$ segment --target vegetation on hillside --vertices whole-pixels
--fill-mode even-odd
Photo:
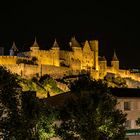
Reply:
[[[26,82],[30,85],[23,88],[27,89],[23,91],[21,81],[24,82],[16,75],[11,73],[2,67],[0,67],[0,124],[0,130],[1,138],[5,140],[9,139],[24,140],[48,140],[53,137],[59,137],[64,140],[93,140],[93,138],[96,140],[110,140],[123,139],[125,134],[125,129],[123,124],[125,123],[125,115],[121,111],[116,109],[116,98],[112,96],[109,92],[106,84],[102,83],[102,81],[94,81],[86,77],[82,77],[72,83],[71,84],[71,90],[73,93],[73,98],[70,98],[65,101],[63,106],[55,106],[46,105],[42,100],[36,98],[34,90],[36,89],[39,84],[47,90],[46,85],[50,83],[52,90],[56,85],[55,81],[48,76],[47,75],[38,80],[39,79],[34,78],[28,83],[27,81],[23,81]]]
[[[123,124],[125,123],[126,119],[126,115],[116,108],[117,101],[115,97],[114,97],[110,94],[106,84],[105,84],[101,81],[94,81],[90,79],[87,77],[82,77],[77,80],[73,83],[71,85],[71,91],[74,93],[75,97],[66,102],[62,108],[61,107],[60,119],[63,121],[58,129],[58,134],[65,140],[69,139],[74,140],[94,140],[104,140],[117,140],[115,139],[123,140],[125,135],[125,128]]]
[[[23,91],[36,91],[38,95],[45,97],[47,97],[47,93],[49,93],[51,95],[55,95],[63,92],[62,90],[57,87],[57,83],[56,82],[53,78],[48,75],[44,75],[44,76],[39,79],[39,80],[35,77],[34,77],[31,79],[24,79],[20,78],[20,86],[21,86]]]
[[[128,86],[126,83],[126,82],[125,78],[119,77],[120,76],[116,77],[106,77],[105,76],[104,81],[108,86],[109,87],[116,88],[114,87],[121,88],[127,88]]]

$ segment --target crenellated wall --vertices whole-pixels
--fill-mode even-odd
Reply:
[[[132,73],[128,70],[124,70],[120,69],[119,70],[115,70],[111,67],[107,67],[107,72],[109,73],[113,73],[117,76],[119,76],[125,78],[132,78],[133,80],[140,81],[140,74],[138,73]]]
[[[20,60],[18,59],[23,60],[32,60],[30,59],[25,57],[11,56],[0,56],[0,65],[6,65],[17,64],[17,60]]]
[[[60,78],[61,76],[61,78],[65,75],[69,75],[69,74],[71,71],[71,69],[66,67],[60,67],[48,65],[35,65],[25,64],[21,63],[23,64],[17,64],[1,65],[5,67],[13,73],[15,73],[22,76],[22,77],[27,78],[27,79],[38,75],[38,76],[42,76],[46,74],[48,74],[54,78],[57,79],[55,78]]]
[[[90,73],[91,77],[97,79],[103,79],[107,72],[108,73],[112,73],[119,76],[129,78],[129,77],[135,80],[140,81],[140,75],[132,73],[131,72],[127,70],[123,70],[119,69],[119,61],[115,53],[113,54],[115,54],[111,62],[111,67],[107,67],[107,62],[105,58],[106,57],[100,57],[99,54],[99,44],[98,40],[94,40],[88,41],[86,40],[82,46],[73,37],[72,44],[70,50],[60,50],[60,49],[56,41],[55,40],[54,44],[51,49],[47,50],[40,50],[40,49],[35,39],[34,45],[30,47],[30,51],[21,53],[19,56],[0,56],[0,65],[2,65],[6,67],[12,72],[16,73],[24,77],[31,77],[37,75],[41,76],[45,74],[49,74],[56,78],[61,77],[67,74],[73,73],[73,72],[77,71],[82,72],[80,71],[84,70]],[[26,60],[27,61],[22,61],[22,60]],[[21,56],[23,57],[18,57]],[[32,59],[35,58],[37,59]]]
[[[17,56],[0,56],[0,64],[4,65],[9,64],[16,64],[17,58],[18,60]]]
[[[22,64],[16,64],[2,65],[11,71],[13,73],[18,73],[16,74],[23,76],[21,77],[30,78],[34,76],[38,73],[39,73],[39,70],[38,65],[32,65],[26,64],[20,63]]]

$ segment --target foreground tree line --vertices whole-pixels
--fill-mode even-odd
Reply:
[[[11,73],[2,67],[0,67],[0,123],[0,137],[6,140],[48,140],[54,137],[58,137],[63,140],[117,140],[115,139],[123,140],[125,135],[125,129],[124,124],[126,120],[126,114],[123,114],[121,110],[116,109],[117,99],[111,95],[107,86],[103,81],[96,81],[92,80],[87,76],[82,77],[75,81],[70,84],[70,88],[73,96],[65,101],[62,106],[54,106],[47,104],[47,100],[45,103],[40,100],[35,96],[35,92],[31,91],[23,91],[19,84],[21,79],[19,79],[17,75]]]

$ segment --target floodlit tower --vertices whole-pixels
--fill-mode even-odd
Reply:
[[[117,57],[115,50],[114,53],[111,63],[112,68],[115,70],[119,70],[119,61]]]
[[[92,47],[93,54],[94,60],[93,58],[94,64],[94,66],[95,70],[99,70],[99,62],[98,58],[99,52],[98,54],[99,49],[98,51],[99,45],[99,44],[98,40],[92,40],[91,42],[90,40],[91,49]]]
[[[34,51],[39,50],[39,46],[37,42],[36,38],[36,36],[33,44],[30,48],[31,51]]]
[[[13,42],[13,44],[10,50],[10,56],[14,56],[17,55],[18,50],[15,44],[15,42]]]
[[[60,65],[59,58],[59,51],[60,49],[58,44],[55,38],[52,48],[53,54],[53,65],[55,66],[59,66]]]

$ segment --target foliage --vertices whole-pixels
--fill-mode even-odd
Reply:
[[[20,78],[16,75],[12,74],[4,68],[0,67],[0,74],[1,72],[0,79],[0,133],[2,133],[2,139],[6,140],[9,139],[26,140],[33,139],[35,140],[42,139],[42,131],[47,129],[47,133],[45,132],[46,133],[48,138],[53,136],[52,133],[54,131],[51,126],[53,126],[50,124],[54,122],[54,121],[52,113],[46,109],[41,110],[41,105],[40,101],[36,98],[36,95],[34,91],[24,91],[24,93],[19,85],[20,81],[21,83],[21,78]],[[44,111],[44,110],[45,110],[45,114]]]
[[[57,123],[56,120],[58,119],[59,113],[59,111],[58,113],[55,109],[51,108],[48,108],[50,109],[46,108],[44,113],[42,112],[40,113],[42,113],[40,118],[39,119],[37,126],[38,132],[38,136],[40,140],[49,140],[51,138],[56,136],[55,128],[56,128],[55,124]]]
[[[125,78],[119,77],[105,77],[104,80],[106,82],[108,86],[108,87],[112,87],[115,88],[113,87],[121,88],[125,88],[129,87],[127,86]]]
[[[123,115],[122,111],[116,109],[115,107],[117,103],[117,102],[116,98],[112,96],[109,92],[107,88],[107,85],[105,84],[101,81],[93,81],[91,80],[87,77],[82,77],[84,78],[80,78],[73,83],[71,85],[71,91],[75,94],[74,98],[71,99],[65,103],[63,108],[61,109],[60,116],[62,123],[58,129],[58,134],[65,140],[69,139],[74,140],[92,140],[94,137],[94,140],[103,140],[101,139],[108,140],[114,140],[118,139],[120,140],[124,138],[125,133],[125,129],[124,125],[123,125],[126,119],[124,113]]]
[[[33,79],[27,82],[26,80],[20,78],[16,75],[12,74],[4,68],[0,67],[0,123],[0,130],[3,134],[3,139],[14,139],[12,138],[23,140],[33,139],[36,140],[46,140],[58,136],[65,140],[92,140],[93,138],[96,140],[108,139],[110,140],[123,139],[125,133],[123,124],[125,121],[125,115],[120,111],[115,108],[117,102],[115,98],[109,93],[106,83],[103,83],[103,81],[93,81],[86,77],[80,78],[74,82],[70,86],[71,90],[74,94],[74,97],[67,100],[62,107],[57,110],[54,108],[42,105],[44,104],[36,98],[34,90],[36,90],[37,86],[41,84],[44,89],[48,85],[52,86],[51,88],[57,86],[56,82],[48,76],[43,77],[39,80]],[[25,83],[29,83],[27,85],[28,91],[23,91],[20,85]]]
[[[39,82],[44,88],[50,92],[56,93],[59,94],[57,93],[62,93],[63,91],[57,87],[57,83],[56,82],[53,78],[46,74],[47,75],[42,76],[39,81]]]
[[[38,136],[37,133],[38,131],[36,127],[37,127],[38,120],[40,116],[40,112],[39,110],[40,106],[40,102],[39,101],[36,97],[36,96],[35,92],[28,91],[23,93],[22,92],[21,108],[22,112],[21,116],[22,120],[22,125],[20,126],[22,130],[22,136],[21,134],[20,139],[26,140],[31,139],[38,140]]]
[[[20,117],[21,112],[21,108],[20,103],[21,95],[20,97],[21,89],[19,85],[18,86],[19,79],[18,81],[17,75],[13,74],[10,73],[6,68],[0,67],[0,102],[0,130],[2,131],[4,139],[9,138],[10,138],[16,134],[19,134],[21,121],[21,115]]]
[[[58,94],[63,92],[62,90],[57,87],[57,85],[56,81],[52,78],[50,76],[46,77],[46,75],[42,77],[40,79],[35,77],[34,77],[31,79],[26,79],[20,78],[19,77],[20,81],[19,83],[22,88],[23,91],[35,91],[41,95],[44,95],[45,98],[48,92],[52,94]]]

